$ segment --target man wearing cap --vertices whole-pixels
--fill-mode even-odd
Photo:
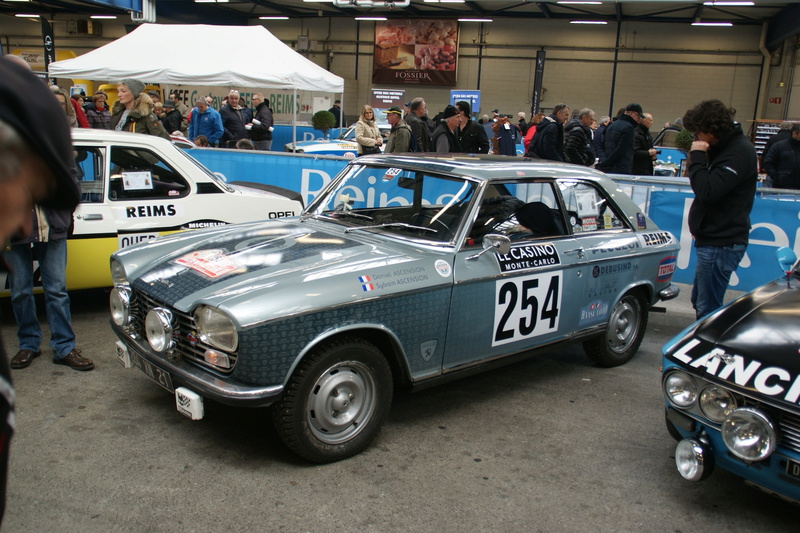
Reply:
[[[464,153],[488,153],[489,149],[489,142],[484,127],[471,120],[471,108],[469,102],[465,101],[458,101],[455,105],[460,114],[460,123],[458,131],[459,141],[461,148]]]
[[[637,103],[630,103],[626,107],[624,112],[606,128],[604,135],[604,147],[605,159],[600,162],[597,167],[604,172],[618,174],[631,174],[633,165],[635,129],[644,117],[644,113],[641,106]]]
[[[433,133],[431,139],[431,143],[435,152],[440,153],[457,153],[462,151],[456,130],[460,122],[460,115],[455,106],[447,105],[443,112],[441,121]]]
[[[337,99],[332,106],[328,111],[334,115],[335,119],[334,123],[336,128],[346,127],[346,120],[341,111],[341,101]]]
[[[80,194],[76,177],[69,126],[65,114],[45,84],[32,73],[29,66],[14,56],[2,56],[0,60],[0,129],[0,245],[4,245],[11,236],[29,234],[32,229],[33,205],[39,204],[46,209],[57,209],[71,212],[79,202]],[[14,428],[14,391],[11,381],[6,354],[0,341],[0,521],[4,512],[9,444]],[[47,128],[31,127],[40,123],[42,117],[48,117]]]
[[[402,110],[397,106],[392,106],[385,112],[387,121],[391,127],[384,153],[395,153],[410,152],[410,141],[412,133],[411,129],[402,117]]]
[[[176,109],[174,102],[171,100],[167,100],[163,103],[164,115],[161,120],[165,130],[169,133],[172,134],[176,132],[181,133],[181,125],[183,118],[180,111]]]

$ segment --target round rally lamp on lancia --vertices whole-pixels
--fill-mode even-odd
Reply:
[[[123,327],[129,326],[131,322],[130,306],[132,293],[128,287],[118,286],[111,290],[109,298],[110,311],[114,324]]]
[[[753,408],[743,407],[734,410],[731,414],[727,416],[722,426],[722,436],[726,446],[736,456],[746,461],[760,461],[768,457],[773,453],[776,443],[776,433],[773,425],[769,418],[761,412]]]
[[[171,349],[174,345],[173,337],[172,314],[170,310],[163,308],[154,308],[147,313],[145,321],[145,331],[148,342],[153,350],[160,353],[163,353]]]

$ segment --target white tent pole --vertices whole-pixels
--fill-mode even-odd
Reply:
[[[294,94],[293,103],[293,119],[292,132],[294,152],[298,151],[297,150],[296,124],[297,120],[297,89],[296,85],[293,89]]]

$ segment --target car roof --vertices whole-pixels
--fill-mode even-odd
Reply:
[[[85,128],[72,128],[71,133],[74,141],[112,143],[123,143],[128,144],[133,143],[151,145],[154,143],[164,143],[172,147],[172,141],[156,136],[130,132],[123,132],[112,130]]]
[[[599,181],[611,180],[606,175],[598,171],[577,165],[535,159],[510,156],[467,154],[378,154],[361,156],[349,164],[367,163],[390,167],[397,166],[407,169],[458,175],[483,180],[493,180],[531,177],[554,178],[578,178]]]

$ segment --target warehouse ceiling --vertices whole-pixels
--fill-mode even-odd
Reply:
[[[243,25],[262,16],[287,16],[291,18],[352,18],[358,16],[383,16],[391,18],[470,18],[556,20],[600,20],[608,22],[660,22],[686,24],[697,20],[749,25],[771,22],[781,16],[781,12],[796,2],[786,1],[755,1],[753,6],[706,5],[702,2],[668,1],[603,1],[592,4],[549,1],[468,0],[464,2],[420,0],[398,0],[385,2],[381,0],[330,0],[325,2],[302,0],[238,0],[197,2],[193,0],[156,0],[156,22],[232,24]],[[33,13],[53,18],[58,15],[127,15],[122,10],[85,0],[0,1],[0,14]]]

